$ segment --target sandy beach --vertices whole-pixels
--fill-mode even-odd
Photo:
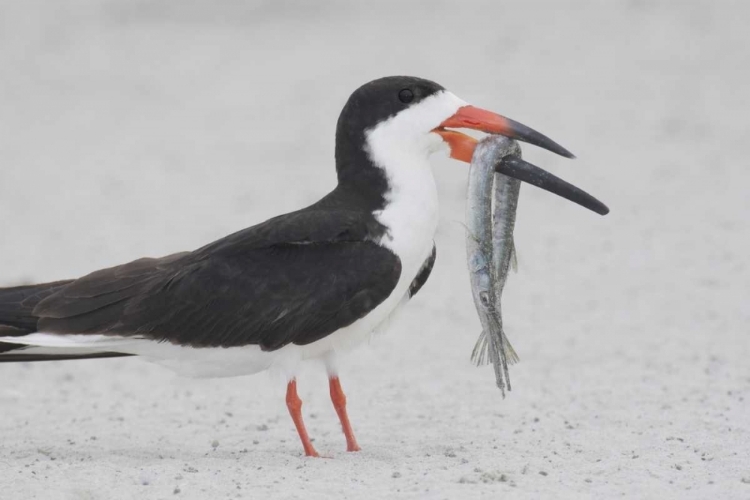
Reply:
[[[601,498],[750,499],[750,175],[746,147],[750,126],[747,110],[750,33],[745,25],[749,9],[739,2],[256,2],[193,0],[186,2],[105,0],[68,2],[0,2],[0,286],[69,278],[142,257],[193,249],[229,233],[314,202],[335,186],[334,131],[339,111],[354,88],[381,75],[408,74],[436,80],[467,101],[537,128],[577,154],[575,162],[524,145],[524,157],[601,198],[612,210],[605,218],[527,185],[521,191],[516,232],[520,271],[510,277],[503,297],[506,331],[522,361],[510,370],[514,389],[503,401],[488,367],[475,368],[468,359],[481,328],[471,298],[463,242],[467,165],[437,155],[433,162],[441,203],[436,266],[427,284],[385,333],[343,360],[341,375],[361,453],[347,453],[321,365],[309,364],[298,379],[304,415],[316,447],[332,459],[305,459],[284,402],[285,381],[268,375],[210,380],[186,379],[136,358],[0,365],[0,499],[169,499],[489,498],[568,499]]]

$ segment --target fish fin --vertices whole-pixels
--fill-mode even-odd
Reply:
[[[511,241],[511,247],[510,266],[514,273],[518,273],[518,261],[516,248],[514,239],[512,240]]]
[[[506,358],[507,362],[511,365],[515,364],[521,360],[518,355],[510,343],[506,335],[503,333],[502,339],[504,348],[506,352]]]
[[[471,359],[473,363],[477,366],[481,366],[485,365],[489,363],[489,339],[486,331],[482,330],[478,339],[472,352]]]

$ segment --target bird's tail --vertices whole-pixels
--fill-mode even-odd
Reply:
[[[24,337],[37,332],[38,317],[33,313],[37,304],[47,297],[67,286],[73,280],[65,280],[56,282],[12,287],[0,288],[0,335],[3,339],[0,343],[0,362],[35,361],[50,360],[78,359],[123,356],[127,354],[81,350],[30,346],[23,342]],[[14,342],[17,338],[18,343]]]

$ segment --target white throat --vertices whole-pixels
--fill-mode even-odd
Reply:
[[[374,165],[384,170],[391,190],[386,195],[386,205],[383,210],[375,213],[375,217],[388,228],[388,232],[379,243],[395,252],[402,260],[402,281],[406,277],[410,283],[431,251],[438,220],[438,203],[436,186],[429,161],[429,156],[445,146],[442,138],[431,131],[467,103],[447,91],[441,91],[408,108],[366,132],[366,151]]]

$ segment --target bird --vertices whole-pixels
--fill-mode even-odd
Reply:
[[[338,118],[335,136],[336,187],[312,205],[275,217],[195,249],[158,258],[143,258],[69,280],[0,288],[0,361],[34,361],[139,356],[186,376],[221,377],[246,375],[272,369],[286,375],[286,404],[306,456],[319,456],[305,428],[297,388],[297,372],[302,361],[321,360],[327,370],[330,397],[342,427],[348,452],[360,451],[347,411],[337,359],[385,328],[389,318],[419,292],[429,277],[437,258],[434,237],[438,224],[438,193],[428,157],[444,149],[454,159],[469,163],[477,140],[456,129],[468,129],[515,138],[572,159],[573,154],[547,137],[504,116],[470,105],[437,83],[418,77],[394,76],[372,80],[351,93]],[[540,183],[538,167],[522,162],[510,174],[600,211],[595,199],[549,174]]]

